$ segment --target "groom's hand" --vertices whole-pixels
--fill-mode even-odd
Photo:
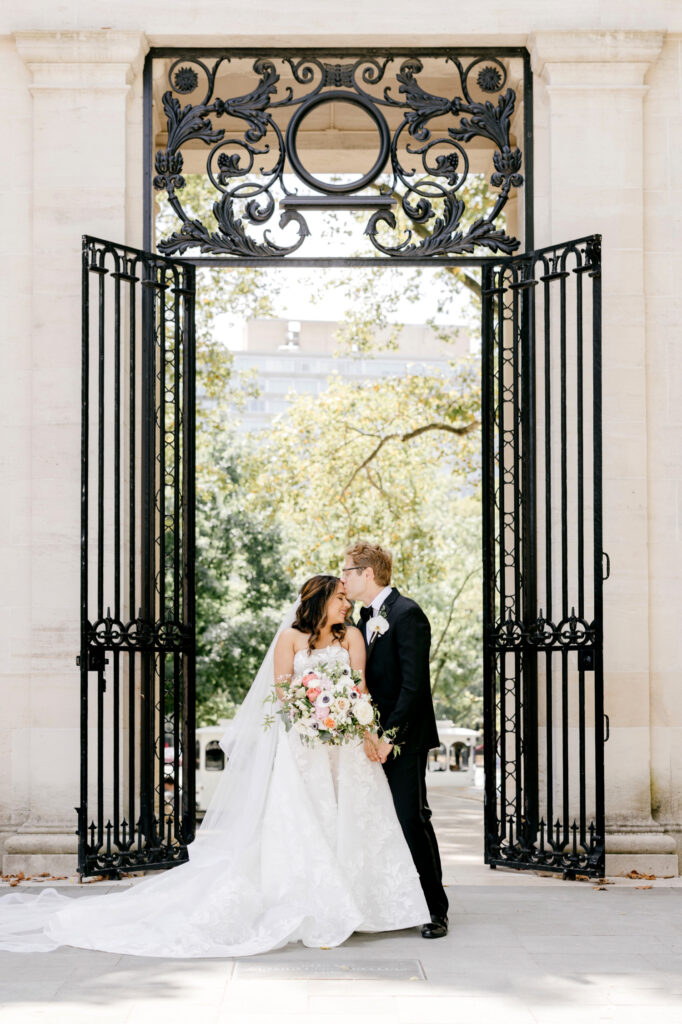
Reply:
[[[393,744],[387,742],[383,740],[379,740],[376,749],[378,756],[378,758],[382,764],[385,763],[390,754],[393,749]]]

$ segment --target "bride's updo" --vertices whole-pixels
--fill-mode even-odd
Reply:
[[[303,585],[300,592],[300,604],[297,610],[293,627],[299,631],[310,634],[308,646],[309,650],[313,649],[320,637],[321,632],[326,622],[326,609],[329,601],[336,591],[341,579],[332,575],[316,575],[307,580]],[[345,623],[332,625],[331,631],[335,639],[340,642],[344,639],[346,631]]]

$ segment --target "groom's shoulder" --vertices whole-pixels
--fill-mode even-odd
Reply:
[[[413,599],[403,594],[399,593],[396,598],[393,605],[393,610],[399,615],[411,613],[415,615],[426,617],[420,605]]]

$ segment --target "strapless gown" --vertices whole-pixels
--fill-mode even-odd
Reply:
[[[430,919],[417,873],[394,809],[390,790],[381,765],[369,761],[360,742],[340,746],[308,745],[278,722],[275,758],[256,849],[237,861],[203,863],[200,857],[189,861],[165,872],[139,880],[122,892],[74,898],[49,888],[38,893],[14,892],[0,898],[0,948],[18,951],[43,951],[66,945],[130,954],[169,957],[231,957],[261,953],[298,941],[308,946],[336,947],[356,931],[377,932],[412,927]],[[344,647],[336,646],[295,655],[295,672],[303,672],[330,658],[349,659]]]

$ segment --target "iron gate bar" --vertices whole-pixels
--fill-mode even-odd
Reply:
[[[487,265],[495,266],[499,265],[499,259],[482,257],[471,258],[459,257],[435,257],[431,260],[403,258],[399,260],[383,257],[289,257],[285,259],[270,257],[229,257],[229,264],[225,258],[195,257],[184,255],[182,259],[183,263],[195,266],[242,268],[260,267],[297,268],[301,269],[318,268],[353,267],[429,267],[435,269],[446,267],[482,268]]]
[[[521,406],[526,415],[517,418],[517,431],[520,418],[522,460],[521,465],[521,495],[519,513],[523,543],[518,562],[522,570],[518,585],[524,596],[523,619],[526,630],[532,626],[534,612],[537,608],[537,574],[536,551],[537,524],[536,515],[536,486],[537,472],[535,452],[535,441],[537,432],[535,400],[536,388],[534,351],[535,339],[535,282],[525,268],[514,294],[516,301],[520,302],[521,344],[521,370],[520,374]],[[539,821],[539,803],[538,782],[527,775],[526,766],[538,762],[537,724],[538,718],[537,685],[537,657],[524,656],[526,661],[523,674],[523,696],[522,700],[524,748],[523,769],[523,813],[527,825],[524,835],[526,850],[532,846],[531,823]]]
[[[485,854],[488,864],[598,875],[604,869],[604,764],[601,478],[601,256],[599,236],[592,236],[504,260],[483,268],[483,451],[485,753],[486,767],[485,815],[486,825]],[[584,577],[586,534],[584,474],[586,449],[584,416],[587,375],[584,355],[585,273],[591,281],[592,503],[591,541],[593,546],[592,621],[588,623]],[[553,516],[559,515],[560,622],[553,619]],[[555,430],[552,375],[559,372],[558,435],[559,507],[555,504],[552,482]],[[575,583],[569,551],[568,482],[578,497],[579,513],[570,524],[577,574],[577,614],[569,599]],[[569,388],[567,293],[569,278],[575,290],[575,328],[571,335],[571,367],[575,367],[575,383]],[[544,650],[544,752],[539,751],[538,664]],[[561,667],[558,697],[560,760],[555,766],[554,661],[558,655]],[[594,718],[592,774],[587,771],[587,671]],[[544,610],[538,607],[536,549],[544,531]],[[552,282],[559,291],[558,352],[553,343]],[[576,455],[569,456],[569,392],[578,423],[571,430]],[[544,331],[537,339],[535,292],[539,284]],[[541,454],[545,501],[539,506],[537,454]],[[571,728],[577,718],[577,766],[572,767]],[[543,402],[542,435],[536,409],[538,394]],[[555,819],[554,792],[559,783],[560,816]],[[588,783],[594,812],[588,825]],[[536,515],[541,506],[545,515],[541,531]],[[499,784],[494,774],[497,755],[500,760]],[[509,659],[514,659],[514,676],[509,675]],[[536,377],[539,358],[543,364],[541,377]],[[513,514],[507,505],[511,489]]]
[[[186,846],[194,834],[195,806],[193,769],[194,741],[194,316],[195,268],[190,264],[87,236],[83,238],[81,570],[81,797],[78,812],[79,872],[115,874],[124,868],[165,867],[186,858]],[[93,468],[96,500],[95,622],[89,619],[90,480]],[[97,729],[95,796],[96,818],[88,826],[88,752],[90,731]],[[167,802],[164,742],[167,725],[173,725],[172,805]],[[122,677],[127,678],[127,757],[122,757]],[[95,720],[90,721],[89,672],[96,672]],[[121,603],[124,564],[128,566],[126,622]],[[90,308],[90,276],[97,277],[97,307]],[[128,416],[125,420],[122,399],[125,373],[128,377]],[[123,500],[127,510],[127,558],[123,546]],[[138,659],[142,670],[141,694],[137,691],[135,666]],[[189,767],[181,782],[181,758],[190,754]],[[105,733],[111,729],[111,753],[105,757]],[[97,458],[91,466],[91,437],[96,438]],[[91,348],[94,344],[97,362],[91,382]],[[111,672],[112,689],[107,697],[106,672]],[[121,797],[125,800],[127,817],[121,820]],[[128,673],[122,673],[122,658],[128,658]],[[111,805],[111,818],[105,818],[105,805]],[[172,667],[172,679],[166,675],[166,664]],[[136,795],[139,799],[139,817],[136,823]],[[96,335],[91,341],[92,313]]]

